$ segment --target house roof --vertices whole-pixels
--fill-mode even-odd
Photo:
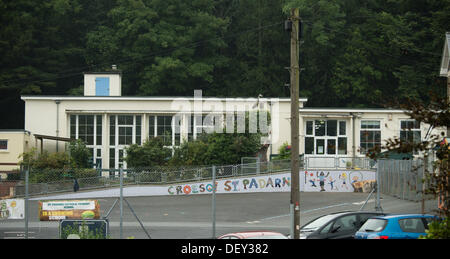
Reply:
[[[440,71],[440,76],[447,77],[450,70],[450,59],[449,55],[450,51],[450,32],[447,32],[445,38],[444,46],[442,56]]]

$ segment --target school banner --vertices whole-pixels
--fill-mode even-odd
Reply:
[[[0,200],[0,219],[24,219],[25,212],[24,199],[7,199],[3,200]]]
[[[39,201],[38,206],[39,204],[39,217],[40,221],[47,221],[67,219],[100,219],[100,206],[97,200],[55,200],[53,201]]]

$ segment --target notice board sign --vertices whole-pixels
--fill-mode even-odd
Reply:
[[[39,217],[40,221],[48,221],[68,219],[100,219],[100,206],[98,200],[54,200],[52,201],[39,201]]]
[[[0,220],[3,219],[24,219],[25,212],[24,211],[25,206],[24,205],[24,199],[7,199],[3,200],[0,200]]]
[[[82,239],[104,239],[108,238],[109,234],[109,224],[108,219],[89,219],[85,220],[60,220],[59,233],[60,239],[66,239],[74,237]]]

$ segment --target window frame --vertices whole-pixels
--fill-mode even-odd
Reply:
[[[347,120],[338,118],[334,119],[316,119],[312,118],[305,120],[304,126],[304,133],[305,131],[304,140],[305,140],[304,147],[304,151],[305,155],[314,156],[346,156],[348,153],[347,146],[348,142],[347,129]],[[329,121],[336,121],[336,127],[334,131],[335,135],[330,136],[328,127]],[[316,131],[318,130],[317,122],[321,122],[319,121],[324,121],[324,125],[323,134],[316,135]],[[319,150],[318,142],[321,142],[323,140],[324,144],[323,149]],[[327,144],[334,142],[334,147],[331,147]],[[345,149],[339,149],[342,145]],[[334,149],[334,153],[329,151],[333,151]]]
[[[6,148],[1,148],[1,144],[0,147],[0,152],[7,152],[9,150],[8,146],[9,148],[8,142],[9,144],[9,139],[0,139],[0,142],[4,141],[5,143],[6,141]]]
[[[102,157],[103,151],[102,149],[103,145],[103,114],[92,114],[74,113],[69,115],[69,136],[72,138],[79,139],[83,140],[85,144],[87,149],[91,150],[91,156],[94,166],[101,168],[103,165],[103,161]],[[93,126],[92,140],[92,144],[87,143],[83,138],[80,138],[80,116],[93,116],[92,128]],[[72,120],[74,117],[75,121]],[[85,125],[90,125],[88,124],[82,124]],[[75,129],[75,132],[72,130]],[[100,120],[100,122],[97,121]]]
[[[380,119],[365,119],[360,121],[360,129],[359,134],[360,132],[359,141],[359,150],[360,154],[364,154],[368,152],[369,149],[368,144],[372,143],[373,147],[372,148],[377,146],[381,147],[382,137],[382,132],[381,128],[382,122]],[[372,128],[366,127],[368,128],[363,128],[363,122],[378,122],[378,128]],[[365,134],[365,132],[373,133],[374,134],[372,138],[373,142],[369,142],[368,138],[364,139],[367,141],[362,141],[363,134]],[[378,142],[376,137],[377,131],[379,134],[379,142]],[[363,147],[363,143],[365,144]]]

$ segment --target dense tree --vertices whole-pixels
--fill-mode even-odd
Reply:
[[[82,94],[83,72],[108,70],[115,63],[123,72],[123,95],[178,96],[191,96],[194,89],[202,89],[205,96],[254,97],[259,95],[289,97],[289,74],[288,70],[290,55],[289,34],[282,28],[291,8],[299,7],[303,28],[300,49],[300,96],[308,98],[307,107],[381,107],[381,102],[392,96],[396,98],[413,98],[429,101],[428,90],[445,95],[445,80],[438,76],[444,33],[450,30],[450,0],[349,0],[345,1],[317,0],[222,0],[215,1],[199,0],[190,1],[178,0],[60,0],[12,1],[0,0],[0,109],[1,115],[0,128],[23,128],[23,104],[19,95],[37,95]]]

